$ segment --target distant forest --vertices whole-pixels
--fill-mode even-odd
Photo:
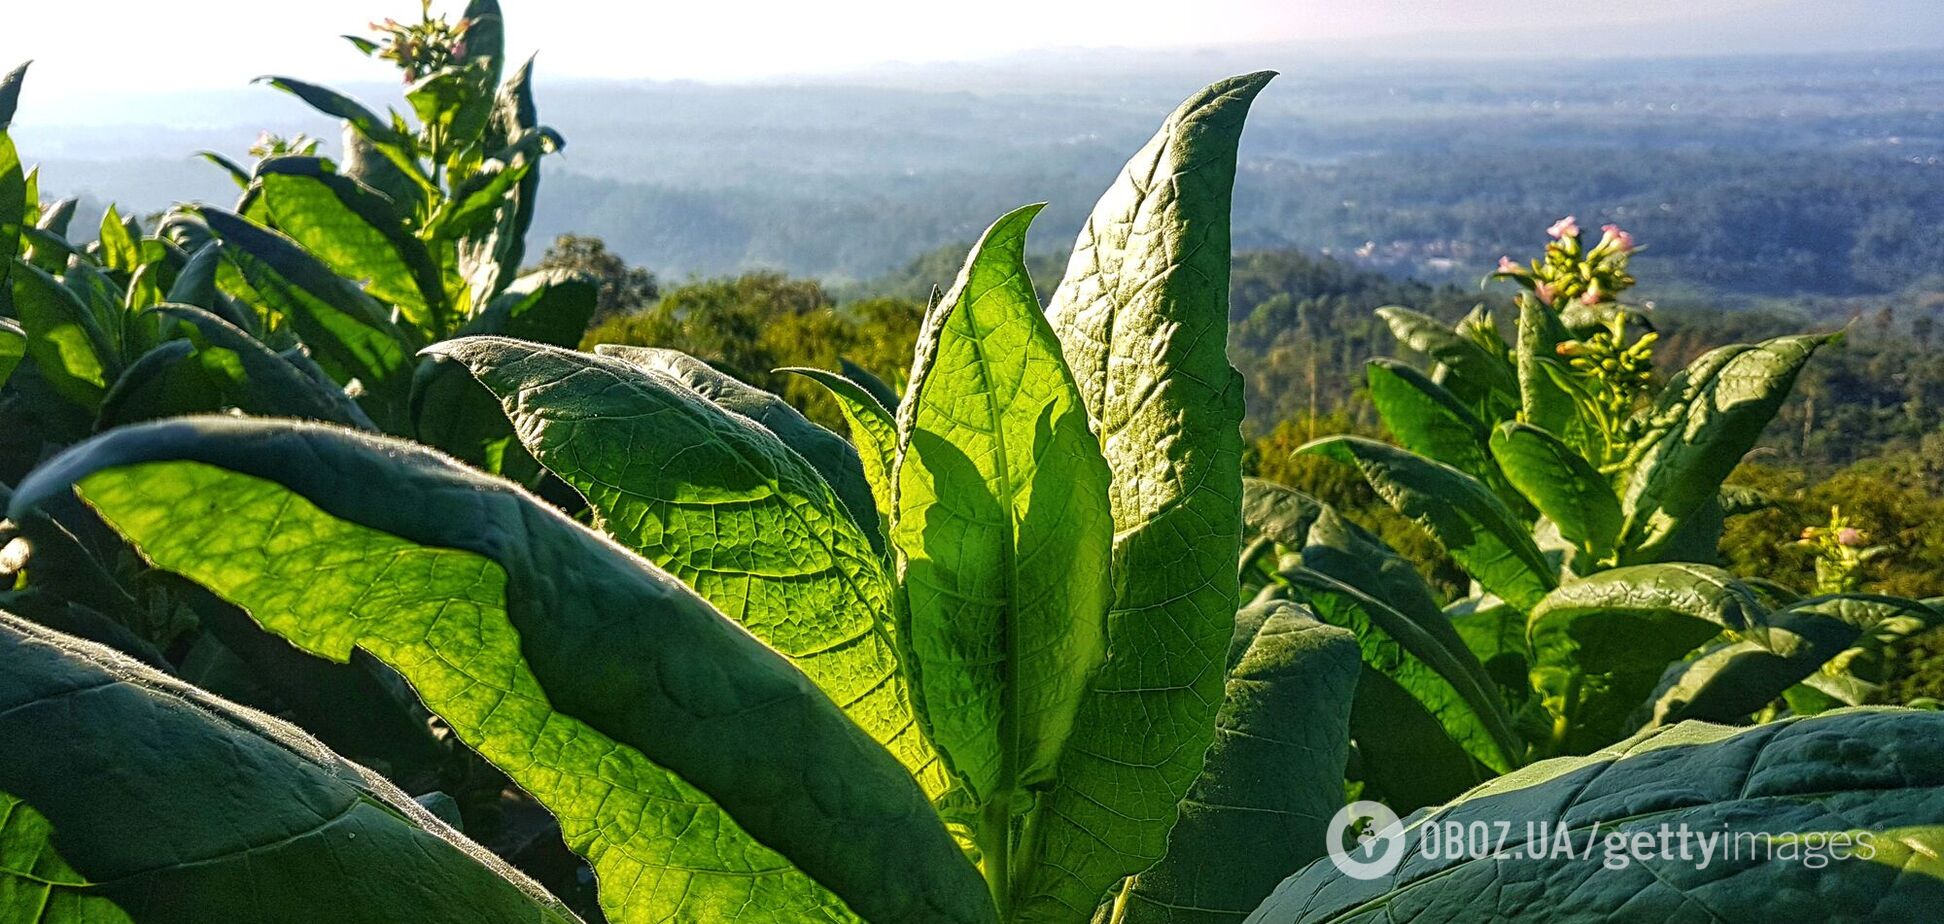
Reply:
[[[1743,308],[1773,298],[1879,299],[1937,290],[1944,265],[1944,76],[1934,54],[1506,63],[1331,60],[1268,49],[1209,57],[1147,55],[1109,70],[1027,63],[964,73],[927,71],[850,83],[749,86],[548,82],[544,57],[538,68],[542,109],[569,144],[548,170],[534,233],[594,235],[627,261],[676,280],[766,269],[853,287],[892,274],[927,252],[974,239],[995,216],[1026,202],[1047,201],[1029,245],[1046,254],[1069,245],[1085,210],[1151,128],[1151,117],[1214,74],[1271,67],[1284,71],[1258,104],[1243,140],[1233,213],[1239,250],[1301,250],[1402,277],[1468,285],[1557,216],[1574,213],[1591,227],[1617,220],[1649,243],[1637,262],[1644,298]],[[221,172],[187,156],[202,147],[238,156],[261,128],[335,139],[337,128],[261,87],[187,108],[198,116],[169,125],[21,124],[42,158],[46,191],[86,196],[76,224],[88,227],[108,200],[137,215],[189,194],[225,204],[234,194]],[[397,88],[368,88],[380,100]]]
[[[1702,300],[1676,299],[1652,308],[1649,317],[1662,336],[1656,361],[1665,376],[1712,347],[1809,330],[1847,330],[1843,343],[1818,354],[1736,480],[1770,495],[1776,506],[1732,520],[1722,548],[1725,558],[1790,584],[1809,585],[1811,558],[1791,541],[1802,527],[1824,521],[1838,503],[1896,551],[1875,567],[1874,581],[1887,592],[1934,596],[1936,575],[1944,572],[1944,365],[1943,288],[1894,300],[1797,297],[1727,311]],[[1509,328],[1509,291],[1405,280],[1297,249],[1240,251],[1233,265],[1230,358],[1245,376],[1252,470],[1302,487],[1345,509],[1426,566],[1437,581],[1442,553],[1413,527],[1396,519],[1361,481],[1330,465],[1289,457],[1306,440],[1343,431],[1384,436],[1363,384],[1367,360],[1401,352],[1374,309],[1396,303],[1454,321],[1481,303],[1499,310],[1498,324]],[[653,344],[686,350],[785,397],[840,433],[846,424],[820,388],[771,369],[803,365],[831,368],[851,360],[902,389],[916,331],[932,286],[949,286],[964,255],[964,245],[942,247],[881,278],[842,286],[766,271],[669,284],[611,254],[599,240],[569,236],[549,250],[544,263],[592,271],[606,280],[602,316],[586,341]],[[1065,255],[1048,252],[1029,261],[1034,282],[1045,297],[1064,272]]]

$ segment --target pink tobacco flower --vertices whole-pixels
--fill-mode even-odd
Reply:
[[[1590,288],[1582,295],[1581,300],[1584,305],[1591,306],[1598,305],[1602,299],[1602,293],[1597,285]]]
[[[1502,256],[1498,263],[1498,272],[1502,274],[1519,274],[1523,272],[1523,267],[1508,256]]]
[[[1535,294],[1543,304],[1552,305],[1555,297],[1555,287],[1551,284],[1544,282],[1539,282],[1535,284]]]
[[[1864,540],[1863,535],[1859,530],[1849,527],[1842,527],[1837,532],[1837,541],[1840,546],[1853,547],[1861,545]]]
[[[1569,215],[1561,219],[1548,228],[1548,233],[1552,238],[1560,240],[1570,237],[1576,237],[1581,233],[1574,216]]]
[[[1615,224],[1605,224],[1603,228],[1602,246],[1610,246],[1622,253],[1631,253],[1635,247],[1635,241],[1632,235]]]

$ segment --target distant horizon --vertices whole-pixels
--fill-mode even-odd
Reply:
[[[549,74],[537,65],[536,80],[544,96],[548,89],[694,87],[735,91],[769,87],[880,88],[889,85],[912,91],[1006,91],[1019,82],[1043,93],[1036,82],[1051,73],[1084,72],[1101,79],[1126,78],[1139,57],[1156,65],[1143,77],[1171,77],[1199,81],[1226,68],[1282,70],[1300,76],[1302,64],[1361,64],[1380,70],[1430,65],[1460,69],[1494,67],[1525,72],[1560,64],[1613,63],[1690,65],[1714,62],[1753,63],[1792,60],[1854,61],[1873,55],[1885,56],[1887,64],[1902,65],[1930,54],[1944,55],[1943,37],[1934,45],[1876,50],[1842,49],[1777,52],[1735,51],[1614,51],[1602,56],[1567,55],[1502,58],[1483,51],[1403,52],[1392,54],[1352,51],[1317,54],[1297,64],[1270,59],[1274,54],[1308,50],[1299,43],[1240,43],[1172,48],[1101,47],[1034,49],[986,59],[955,61],[886,61],[847,71],[767,74],[735,79],[723,78]],[[369,75],[340,81],[301,71],[266,72],[231,86],[193,86],[142,90],[103,96],[65,96],[49,90],[42,62],[29,60],[29,76],[14,124],[30,132],[36,125],[63,128],[180,124],[183,111],[153,111],[155,104],[205,101],[226,114],[224,119],[200,122],[204,127],[257,122],[257,109],[230,109],[234,99],[253,98],[269,109],[302,116],[302,108],[291,109],[289,97],[260,83],[273,73],[334,85],[355,95],[399,90],[398,82]],[[903,81],[914,76],[1006,79],[915,87]],[[1072,55],[1063,61],[1042,61],[1027,74],[1010,69],[1021,60],[1040,53]]]
[[[1386,61],[1510,62],[1632,60],[1944,51],[1944,5],[1917,0],[1860,0],[1837,12],[1811,0],[1640,0],[1622,9],[1524,0],[1455,4],[1418,0],[1322,0],[1293,4],[1271,0],[1217,0],[1213,16],[1175,17],[1167,0],[1038,4],[1020,0],[986,0],[982,15],[940,22],[941,11],[916,12],[890,0],[851,0],[810,9],[748,2],[701,10],[622,6],[601,0],[553,0],[543,10],[529,0],[503,0],[512,60],[538,52],[538,74],[549,83],[694,83],[729,86],[876,81],[910,73],[976,71],[1028,59],[1047,67],[1152,55],[1159,61],[1283,50],[1334,58]],[[205,0],[187,11],[128,0],[106,0],[126,25],[110,34],[88,33],[86,47],[69,48],[28,37],[70,34],[72,7],[31,6],[16,13],[0,44],[0,70],[36,58],[19,118],[28,125],[64,107],[113,108],[114,100],[242,90],[256,76],[276,72],[334,84],[384,84],[393,73],[385,62],[362,60],[336,33],[361,34],[367,19],[416,15],[410,0],[327,7],[285,7],[268,17],[246,0]],[[434,7],[454,15],[464,4],[453,0]],[[1559,35],[1573,36],[1577,46],[1554,45]],[[178,51],[163,60],[154,49]]]

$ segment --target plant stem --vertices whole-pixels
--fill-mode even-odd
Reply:
[[[981,854],[981,869],[1001,921],[1009,921],[1011,900],[1010,877],[1011,815],[1007,800],[999,799],[987,805],[982,813],[976,841]]]

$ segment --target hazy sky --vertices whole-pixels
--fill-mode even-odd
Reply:
[[[743,79],[852,70],[878,63],[973,60],[1044,47],[1168,47],[1267,41],[1323,41],[1414,33],[1549,28],[1561,35],[1594,35],[1600,25],[1730,16],[1781,4],[1799,8],[1804,0],[1633,0],[1612,4],[1556,0],[794,0],[775,2],[706,0],[503,0],[515,55],[541,49],[541,72],[549,77]],[[0,34],[0,63],[36,58],[32,87],[38,100],[237,86],[270,71],[329,81],[386,78],[386,68],[356,57],[336,34],[364,32],[368,18],[416,16],[415,0],[341,0],[324,4],[278,0],[86,0],[58,2],[10,2]],[[1824,7],[1832,13],[1854,0],[1838,0]]]

